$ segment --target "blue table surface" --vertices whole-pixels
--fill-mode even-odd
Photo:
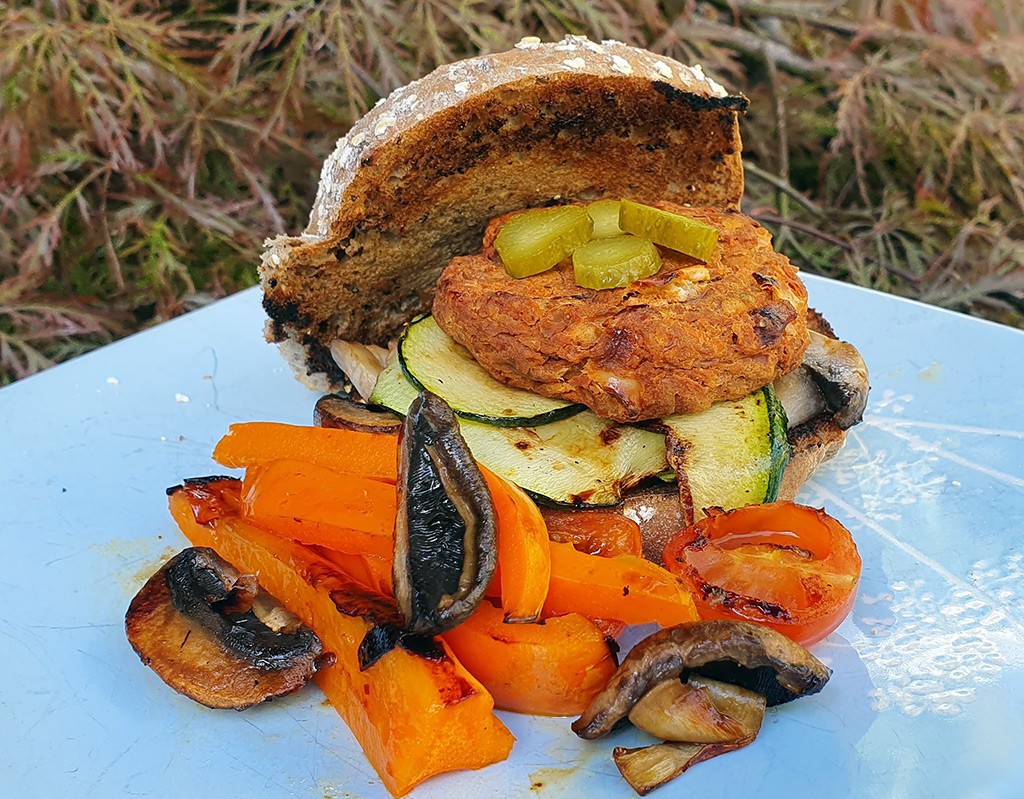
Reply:
[[[0,390],[0,527],[5,555],[0,577],[0,795],[4,797],[383,797],[387,795],[348,730],[315,687],[243,713],[208,710],[170,691],[141,664],[124,637],[123,616],[131,597],[163,560],[187,544],[167,514],[164,489],[185,477],[224,471],[210,460],[211,448],[232,422],[260,419],[309,424],[315,396],[297,383],[275,349],[263,342],[259,295],[251,290]],[[849,526],[863,554],[863,577],[853,614],[814,652],[835,670],[823,693],[770,711],[754,745],[697,767],[655,795],[718,797],[1024,797],[1024,336],[1018,331],[819,278],[807,277],[812,303],[862,352],[871,369],[873,388],[865,422],[853,431],[843,452],[813,476],[799,498],[827,509]],[[639,733],[624,731],[601,743],[582,742],[569,732],[567,720],[501,714],[519,740],[506,764],[430,779],[413,797],[630,796],[608,757],[613,745],[638,745]]]

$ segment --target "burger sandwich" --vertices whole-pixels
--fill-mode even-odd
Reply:
[[[729,94],[700,70],[623,44],[569,36],[555,44],[525,38],[514,50],[448,65],[395,92],[350,129],[324,167],[310,223],[303,234],[269,241],[260,269],[268,334],[307,385],[322,392],[339,392],[401,415],[423,388],[443,398],[457,414],[462,433],[477,460],[528,491],[549,508],[613,508],[641,525],[646,556],[658,561],[666,539],[709,509],[792,498],[816,467],[837,452],[865,407],[869,381],[864,361],[811,307],[796,268],[772,248],[769,232],[738,211],[744,188],[739,121],[748,101]]]

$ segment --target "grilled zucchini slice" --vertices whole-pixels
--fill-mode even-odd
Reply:
[[[777,497],[783,473],[791,454],[787,433],[786,415],[771,385],[738,400],[717,403],[702,413],[667,417],[649,426],[666,434],[667,458],[677,473],[684,506],[691,504],[694,521],[704,517],[703,508],[718,507],[728,510],[747,505],[774,501]],[[691,503],[685,502],[688,491]]]
[[[533,427],[569,417],[584,410],[584,406],[546,397],[527,391],[506,386],[491,377],[466,349],[448,336],[430,315],[413,320],[399,342],[399,359],[406,374],[412,383],[441,397],[462,418],[490,425],[506,427]]]

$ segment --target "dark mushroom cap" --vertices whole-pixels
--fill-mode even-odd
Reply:
[[[572,728],[581,738],[592,739],[607,734],[651,687],[665,680],[677,679],[687,670],[725,681],[729,681],[765,694],[769,706],[821,691],[832,672],[799,644],[770,628],[745,622],[721,621],[700,621],[663,629],[640,641],[628,654],[603,691],[597,695]]]
[[[455,414],[442,399],[423,390],[410,407],[403,428],[400,452],[393,580],[395,598],[405,620],[405,631],[430,636],[452,628],[469,616],[481,600],[496,568],[496,518],[488,487],[461,434]]]
[[[242,575],[210,548],[188,548],[170,560],[150,578],[131,603],[125,619],[127,637],[140,658],[172,688],[209,707],[241,709],[300,688],[318,669],[333,664],[333,654],[324,654],[320,639],[260,588],[252,575]]]
[[[402,425],[402,419],[388,409],[356,402],[337,393],[320,397],[314,408],[314,424],[319,427],[349,429],[359,431],[392,434],[397,435]]]

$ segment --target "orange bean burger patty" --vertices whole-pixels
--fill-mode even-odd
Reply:
[[[492,244],[501,226],[511,215],[494,219],[487,228],[482,252],[453,259],[441,275],[433,304],[434,317],[445,332],[467,349],[492,376],[504,384],[586,405],[601,416],[624,422],[702,411],[715,402],[740,398],[798,367],[808,343],[806,290],[788,259],[772,250],[770,233],[744,214],[704,208],[685,208],[662,202],[659,207],[698,219],[719,229],[718,247],[707,263],[661,247],[662,264],[659,273],[621,288],[594,290],[577,286],[569,260],[542,274],[516,280],[507,274]]]

